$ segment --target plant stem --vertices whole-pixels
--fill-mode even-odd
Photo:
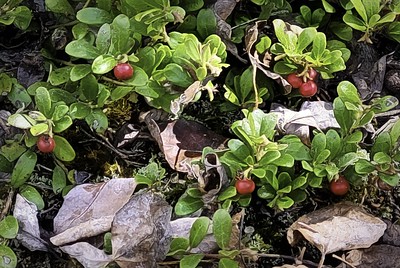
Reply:
[[[113,83],[117,85],[124,86],[132,86],[123,82],[118,81],[107,77],[106,76],[102,76],[101,79],[105,81]]]

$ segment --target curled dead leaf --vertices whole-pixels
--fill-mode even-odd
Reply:
[[[303,216],[290,226],[287,235],[287,239],[292,246],[296,245],[300,240],[304,238],[319,249],[323,255],[341,250],[347,250],[363,248],[368,248],[374,243],[378,241],[383,234],[386,228],[386,224],[382,220],[367,213],[359,206],[350,203],[339,203],[310,213]]]

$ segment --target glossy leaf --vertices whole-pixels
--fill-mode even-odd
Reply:
[[[0,245],[0,267],[5,268],[13,268],[17,267],[17,257],[13,251],[12,249],[7,246],[3,245]]]
[[[190,248],[195,248],[200,244],[207,234],[210,223],[210,219],[206,217],[199,217],[193,224],[190,230],[189,237]]]
[[[35,168],[37,160],[37,154],[30,150],[28,150],[20,156],[14,168],[11,179],[11,185],[15,188],[17,188],[21,186],[28,180]]]
[[[112,19],[112,17],[110,13],[106,11],[99,8],[93,7],[88,7],[82,9],[77,12],[76,17],[80,22],[85,23],[91,25],[100,25],[106,23],[111,23]]]
[[[39,192],[33,187],[29,185],[23,185],[20,189],[20,194],[26,199],[31,202],[35,204],[38,210],[42,210],[45,206],[43,199]]]
[[[53,152],[55,156],[59,159],[63,161],[72,161],[75,157],[75,152],[74,150],[67,140],[63,137],[56,135],[55,134],[53,138],[54,138],[56,145]]]
[[[18,222],[16,218],[10,215],[8,216],[7,216],[2,220],[0,222],[0,236],[7,239],[12,239],[16,237],[17,236],[19,227]]]
[[[214,213],[213,218],[213,233],[215,238],[218,245],[221,249],[228,249],[232,230],[232,220],[228,212],[224,209],[219,209]]]
[[[64,171],[61,167],[57,165],[53,170],[52,179],[52,184],[53,192],[56,194],[62,193],[61,192],[66,185],[66,175]]]

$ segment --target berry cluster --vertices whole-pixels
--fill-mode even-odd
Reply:
[[[311,97],[315,95],[318,89],[317,85],[314,80],[317,78],[318,74],[313,68],[310,68],[307,73],[303,76],[300,76],[300,75],[296,73],[292,73],[287,76],[287,80],[292,87],[298,89],[299,89],[299,93],[304,97]]]

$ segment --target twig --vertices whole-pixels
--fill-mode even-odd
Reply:
[[[333,257],[339,260],[353,268],[355,268],[357,267],[353,265],[347,261],[343,258],[334,254],[332,254],[332,258]]]
[[[289,255],[272,254],[260,253],[256,255],[260,256],[258,257],[273,258],[280,258],[290,260],[294,262],[295,262],[299,259],[297,257],[287,256]],[[302,260],[302,264],[304,264],[308,266],[317,267],[319,267],[319,264],[316,263],[308,260]],[[323,267],[327,268],[330,266],[321,266],[321,268],[323,268]]]
[[[1,212],[0,217],[0,221],[8,214],[11,207],[15,192],[16,191],[12,188],[11,188],[9,193],[5,204]]]

